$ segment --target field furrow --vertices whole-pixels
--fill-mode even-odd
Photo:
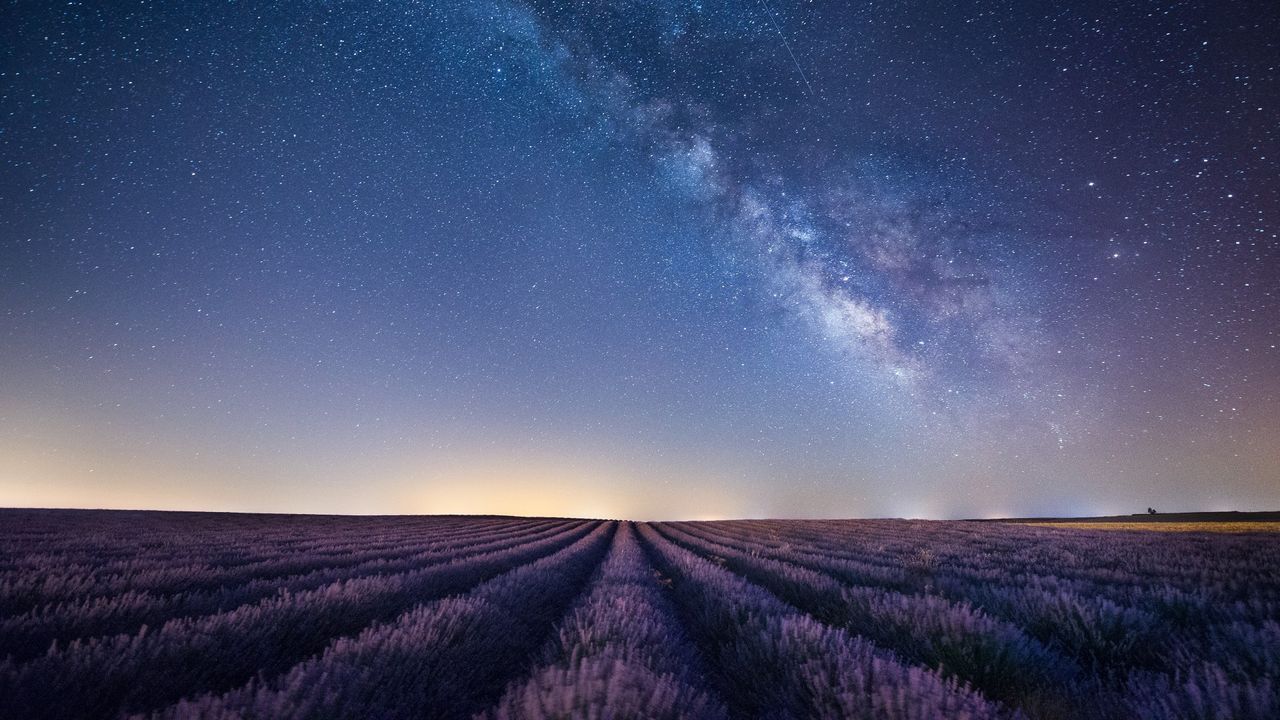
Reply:
[[[393,552],[361,551],[356,560],[334,563],[327,559],[301,560],[291,564],[298,570],[314,565],[315,569],[294,575],[255,577],[237,582],[225,577],[225,584],[212,591],[199,589],[167,595],[131,590],[112,596],[45,606],[37,610],[0,620],[0,648],[15,661],[22,662],[45,652],[53,642],[86,641],[94,637],[135,632],[143,625],[159,626],[170,620],[230,611],[275,595],[303,593],[336,582],[383,575],[390,575],[452,561],[465,556],[497,551],[543,538],[560,530],[557,523],[530,523],[525,528],[470,535],[462,542],[454,540],[409,544]]]
[[[908,594],[940,594],[956,602],[968,602],[988,614],[1023,628],[1024,632],[1087,667],[1158,669],[1177,650],[1174,643],[1196,638],[1211,624],[1238,621],[1255,623],[1278,617],[1272,603],[1255,599],[1236,601],[1214,597],[1209,589],[1192,593],[1155,589],[1144,599],[1131,598],[1124,605],[1108,598],[1102,587],[1106,582],[1063,584],[1047,574],[973,577],[940,559],[936,539],[920,543],[913,549],[903,548],[892,570],[870,563],[857,551],[834,550],[825,542],[820,550],[787,541],[774,548],[760,548],[745,537],[726,535],[704,525],[689,527],[701,536],[737,549],[832,575],[845,583],[903,591]],[[781,523],[769,526],[772,537]]]
[[[551,642],[543,651],[541,664],[526,677],[509,685],[501,700],[477,720],[550,720],[554,718],[589,717],[644,720],[721,720],[727,717],[724,702],[714,695],[704,678],[701,659],[685,634],[637,540],[633,524],[620,524],[611,548],[586,593],[561,622]]]
[[[322,651],[332,638],[356,633],[376,621],[388,619],[423,600],[455,593],[552,552],[586,535],[594,523],[571,523],[558,535],[500,551],[460,558],[443,564],[392,575],[345,580],[308,592],[282,595],[218,615],[170,622],[156,630],[72,644],[19,666],[8,663],[0,666],[0,716],[32,718],[96,718],[114,707],[136,712],[157,708],[199,691],[219,692],[239,685],[255,675],[275,676],[304,658]]]
[[[1026,526],[980,522],[758,520],[644,523],[539,518],[274,516],[96,511],[0,510],[0,719],[249,719],[436,718],[476,720],[982,719],[1069,720],[1274,720],[1280,717],[1280,533],[1170,533]]]
[[[1139,543],[1127,548],[1132,566],[1144,567],[1163,562],[1197,569],[1205,587],[1184,591],[1156,590],[1123,606],[1091,588],[1104,586],[1115,571],[1105,569],[1116,548],[1089,550],[1097,539],[1072,536],[1062,544],[1077,549],[1067,555],[1079,581],[1072,585],[1054,584],[1049,556],[1035,576],[985,573],[977,576],[953,569],[938,557],[981,558],[960,563],[965,567],[990,564],[989,552],[957,545],[968,540],[982,549],[1005,541],[973,534],[972,525],[956,530],[946,523],[856,522],[814,539],[816,528],[838,523],[790,523],[782,521],[750,521],[731,533],[716,523],[675,524],[700,537],[719,541],[752,555],[790,562],[805,569],[828,573],[850,584],[884,588],[906,588],[909,594],[938,593],[954,602],[965,603],[1011,625],[1082,667],[1085,675],[1070,686],[1071,697],[1059,703],[1043,696],[1031,698],[1028,710],[1046,716],[1130,718],[1164,687],[1182,711],[1194,715],[1194,707],[1219,705],[1243,708],[1229,717],[1266,718],[1280,705],[1275,682],[1280,650],[1266,639],[1274,636],[1277,615],[1268,601],[1247,597],[1237,600],[1229,576],[1237,571],[1238,559],[1216,570],[1202,547],[1211,537],[1177,538],[1191,545],[1184,554],[1175,543]],[[1244,576],[1266,575],[1259,569],[1276,566],[1274,547],[1262,547],[1245,554],[1254,565]],[[901,537],[905,525],[923,526],[934,534],[922,534],[913,546]],[[896,548],[899,575],[905,582],[885,582],[892,557],[885,548]],[[1008,549],[1007,554],[1060,555],[1062,548],[1042,547],[1032,551]],[[1100,555],[1099,570],[1089,571],[1076,553]],[[1192,607],[1205,607],[1204,613],[1170,610],[1193,594]],[[939,633],[924,633],[936,642],[946,642]],[[1122,584],[1130,588],[1141,584],[1127,577]],[[849,546],[836,546],[838,537],[848,537]],[[755,538],[739,528],[750,525]],[[868,563],[868,555],[885,564]],[[1239,547],[1234,539],[1223,547]],[[1082,586],[1089,575],[1100,576]]]
[[[356,637],[336,640],[321,656],[301,664],[273,683],[255,682],[219,697],[207,696],[179,703],[155,716],[174,718],[254,718],[286,720],[292,718],[375,717],[387,720],[415,718],[466,718],[496,696],[510,677],[520,672],[600,561],[614,531],[615,523],[595,525],[594,530],[568,547],[485,582],[468,593],[419,605],[391,622],[371,627]]]
[[[670,579],[674,597],[705,656],[713,666],[713,676],[734,717],[769,718],[875,719],[960,717],[995,718],[1003,716],[999,707],[967,688],[927,670],[906,665],[866,641],[826,625],[784,603],[769,592],[670,542],[650,526],[642,526],[641,533],[658,569]]]
[[[161,552],[135,555],[119,563],[80,564],[52,551],[37,556],[45,569],[40,573],[27,572],[0,579],[0,606],[6,614],[37,612],[59,603],[87,602],[131,592],[161,594],[208,591],[236,584],[297,574],[319,567],[339,567],[376,559],[389,559],[403,552],[406,545],[423,544],[443,550],[471,545],[477,536],[507,531],[524,532],[528,523],[490,527],[457,527],[446,531],[408,532],[338,542],[315,539],[303,543],[277,542],[270,536],[253,536],[241,546],[213,551],[201,544],[167,547]]]
[[[1080,668],[1010,624],[988,616],[966,603],[955,603],[935,595],[910,595],[872,587],[846,585],[827,574],[780,560],[762,557],[685,532],[681,524],[658,524],[654,527],[667,539],[767,589],[786,602],[826,624],[845,629],[907,660],[965,681],[989,697],[1021,708],[1034,718],[1043,716],[1041,708],[1055,708],[1048,716],[1057,717],[1070,702]],[[1073,717],[1086,716],[1077,710]]]

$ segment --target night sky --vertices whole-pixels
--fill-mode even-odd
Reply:
[[[1280,508],[1280,6],[1273,2],[668,2],[460,2],[94,3],[7,2],[0,12],[0,505],[344,512],[487,512],[645,518],[1061,515],[1164,510]]]

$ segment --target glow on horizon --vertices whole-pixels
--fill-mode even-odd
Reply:
[[[1077,476],[1077,487],[1094,488],[1092,503],[1068,495],[1029,504],[1011,487],[979,497],[960,491],[977,480],[961,478],[933,484],[898,485],[893,498],[878,501],[862,497],[861,483],[841,483],[838,477],[824,486],[777,477],[769,467],[753,470],[724,458],[620,456],[617,448],[561,440],[517,441],[493,437],[464,449],[396,453],[383,457],[359,456],[338,448],[328,454],[315,450],[302,457],[282,453],[265,457],[237,456],[213,444],[197,445],[176,441],[141,445],[135,438],[98,436],[91,442],[54,422],[30,436],[0,435],[0,506],[335,514],[485,514],[661,520],[781,517],[814,518],[900,517],[930,519],[959,519],[969,517],[1086,516],[1140,512],[1149,504],[1162,511],[1266,509],[1266,493],[1259,493],[1252,502],[1229,502],[1205,493],[1188,479],[1183,504],[1152,502],[1137,494],[1106,493],[1105,476]],[[741,490],[752,482],[756,490]]]
[[[684,461],[685,473],[668,469],[644,471],[577,451],[532,448],[513,443],[504,452],[493,449],[431,454],[408,463],[313,463],[290,472],[281,464],[226,457],[217,458],[185,448],[152,448],[145,458],[114,444],[62,445],[53,449],[34,443],[9,442],[0,453],[0,507],[52,507],[94,509],[143,509],[189,511],[370,515],[397,514],[463,514],[630,519],[637,520],[725,518],[745,515],[747,508],[711,470],[694,471],[695,463]]]
[[[424,461],[390,479],[397,505],[412,513],[439,514],[490,514],[631,519],[693,519],[710,506],[731,513],[745,508],[728,490],[729,486],[703,471],[673,472],[669,467],[645,472],[621,463],[569,453],[527,449],[523,452],[475,452]]]

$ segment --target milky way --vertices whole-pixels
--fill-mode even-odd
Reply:
[[[1256,508],[1280,505],[1280,301],[1277,10],[1271,3],[1093,4],[743,3],[510,2],[8,7],[0,63],[0,504],[374,512],[519,512],[647,517],[1058,514],[1143,510]]]

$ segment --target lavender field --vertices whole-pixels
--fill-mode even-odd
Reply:
[[[338,517],[87,511],[0,510],[0,718],[1205,718],[1280,718],[1280,534],[1078,530],[994,523],[901,521],[752,521],[648,523],[495,517]]]

